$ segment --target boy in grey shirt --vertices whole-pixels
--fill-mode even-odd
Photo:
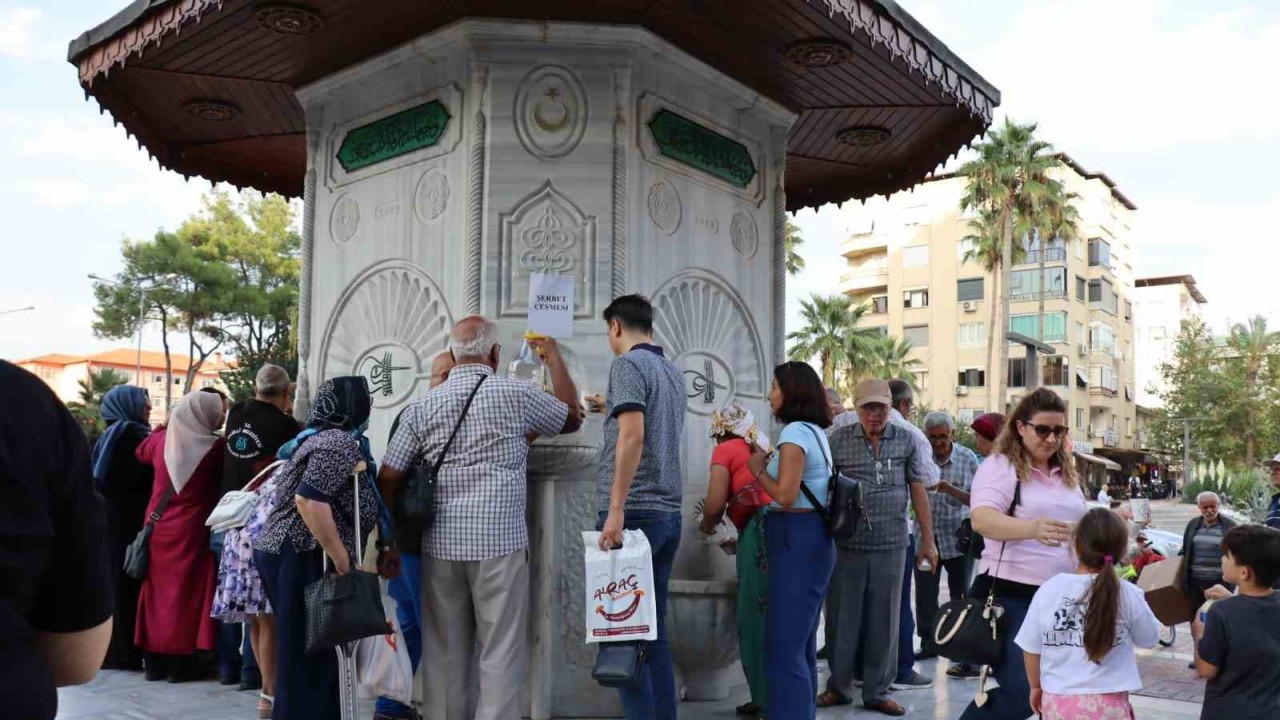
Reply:
[[[617,298],[604,312],[611,351],[617,356],[611,368],[607,394],[608,408],[597,487],[601,550],[620,546],[623,529],[644,531],[652,550],[658,639],[648,644],[642,680],[635,686],[619,690],[627,720],[675,719],[678,699],[673,665],[666,639],[665,620],[668,581],[680,539],[683,486],[680,464],[680,449],[686,400],[683,375],[652,341],[653,307],[643,296],[631,295]]]

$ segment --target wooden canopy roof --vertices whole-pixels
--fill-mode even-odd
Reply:
[[[624,24],[643,27],[799,114],[789,140],[786,184],[789,210],[889,193],[911,186],[986,129],[1000,93],[891,0],[432,0],[293,0],[287,3],[246,0],[136,0],[117,15],[71,42],[68,55],[86,92],[164,166],[181,173],[292,196],[300,196],[305,172],[305,118],[294,89],[467,17]]]

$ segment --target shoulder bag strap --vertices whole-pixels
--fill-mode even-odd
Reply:
[[[822,516],[824,520],[828,520],[828,511],[825,505],[817,499],[815,495],[805,482],[802,474],[800,484],[800,488],[802,492],[817,512]],[[819,448],[822,452],[828,467],[828,471],[830,475],[834,475],[835,471],[831,459],[827,454],[826,450],[822,445],[821,440],[818,435],[808,423],[803,424],[817,439]]]
[[[251,486],[268,476],[272,470],[286,462],[285,460],[275,460],[268,465],[251,479],[242,489],[242,491],[248,491]]]
[[[151,526],[157,523],[166,509],[170,502],[176,494],[171,483],[164,492],[154,511],[148,516],[146,525]]]
[[[1013,498],[1009,508],[1006,513],[1007,516],[1013,517],[1017,506],[1021,503],[1021,496],[1022,480],[1016,477],[1015,472],[1015,489]],[[995,583],[998,578],[998,573],[1002,560],[1004,551],[1007,546],[1007,541],[1002,541],[1000,553],[998,555],[997,565],[995,571],[992,575],[992,584],[989,596],[989,600],[994,598],[995,592]]]
[[[438,473],[444,462],[445,458],[455,439],[474,399],[480,387],[489,375],[482,375],[468,397],[464,405],[460,416],[448,440],[435,461],[433,468],[433,473]]]

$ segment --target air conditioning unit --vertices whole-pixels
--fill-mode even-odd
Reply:
[[[975,301],[964,301],[961,303],[961,307],[964,312],[971,313],[978,311],[978,303]]]
[[[954,394],[958,396],[963,396],[968,395],[969,391],[968,386],[961,385],[957,385],[954,389]]]
[[[1082,358],[1086,358],[1089,352],[1087,345],[1082,343],[1077,345],[1077,352],[1078,356]]]

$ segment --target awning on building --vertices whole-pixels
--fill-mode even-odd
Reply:
[[[1082,368],[1077,368],[1076,371],[1077,386],[1081,388],[1088,388],[1088,374],[1086,369]]]
[[[1119,471],[1123,468],[1117,463],[1099,456],[1086,453],[1079,451],[1074,452],[1076,457],[1086,460],[1088,462],[1098,464],[1109,470]]]

